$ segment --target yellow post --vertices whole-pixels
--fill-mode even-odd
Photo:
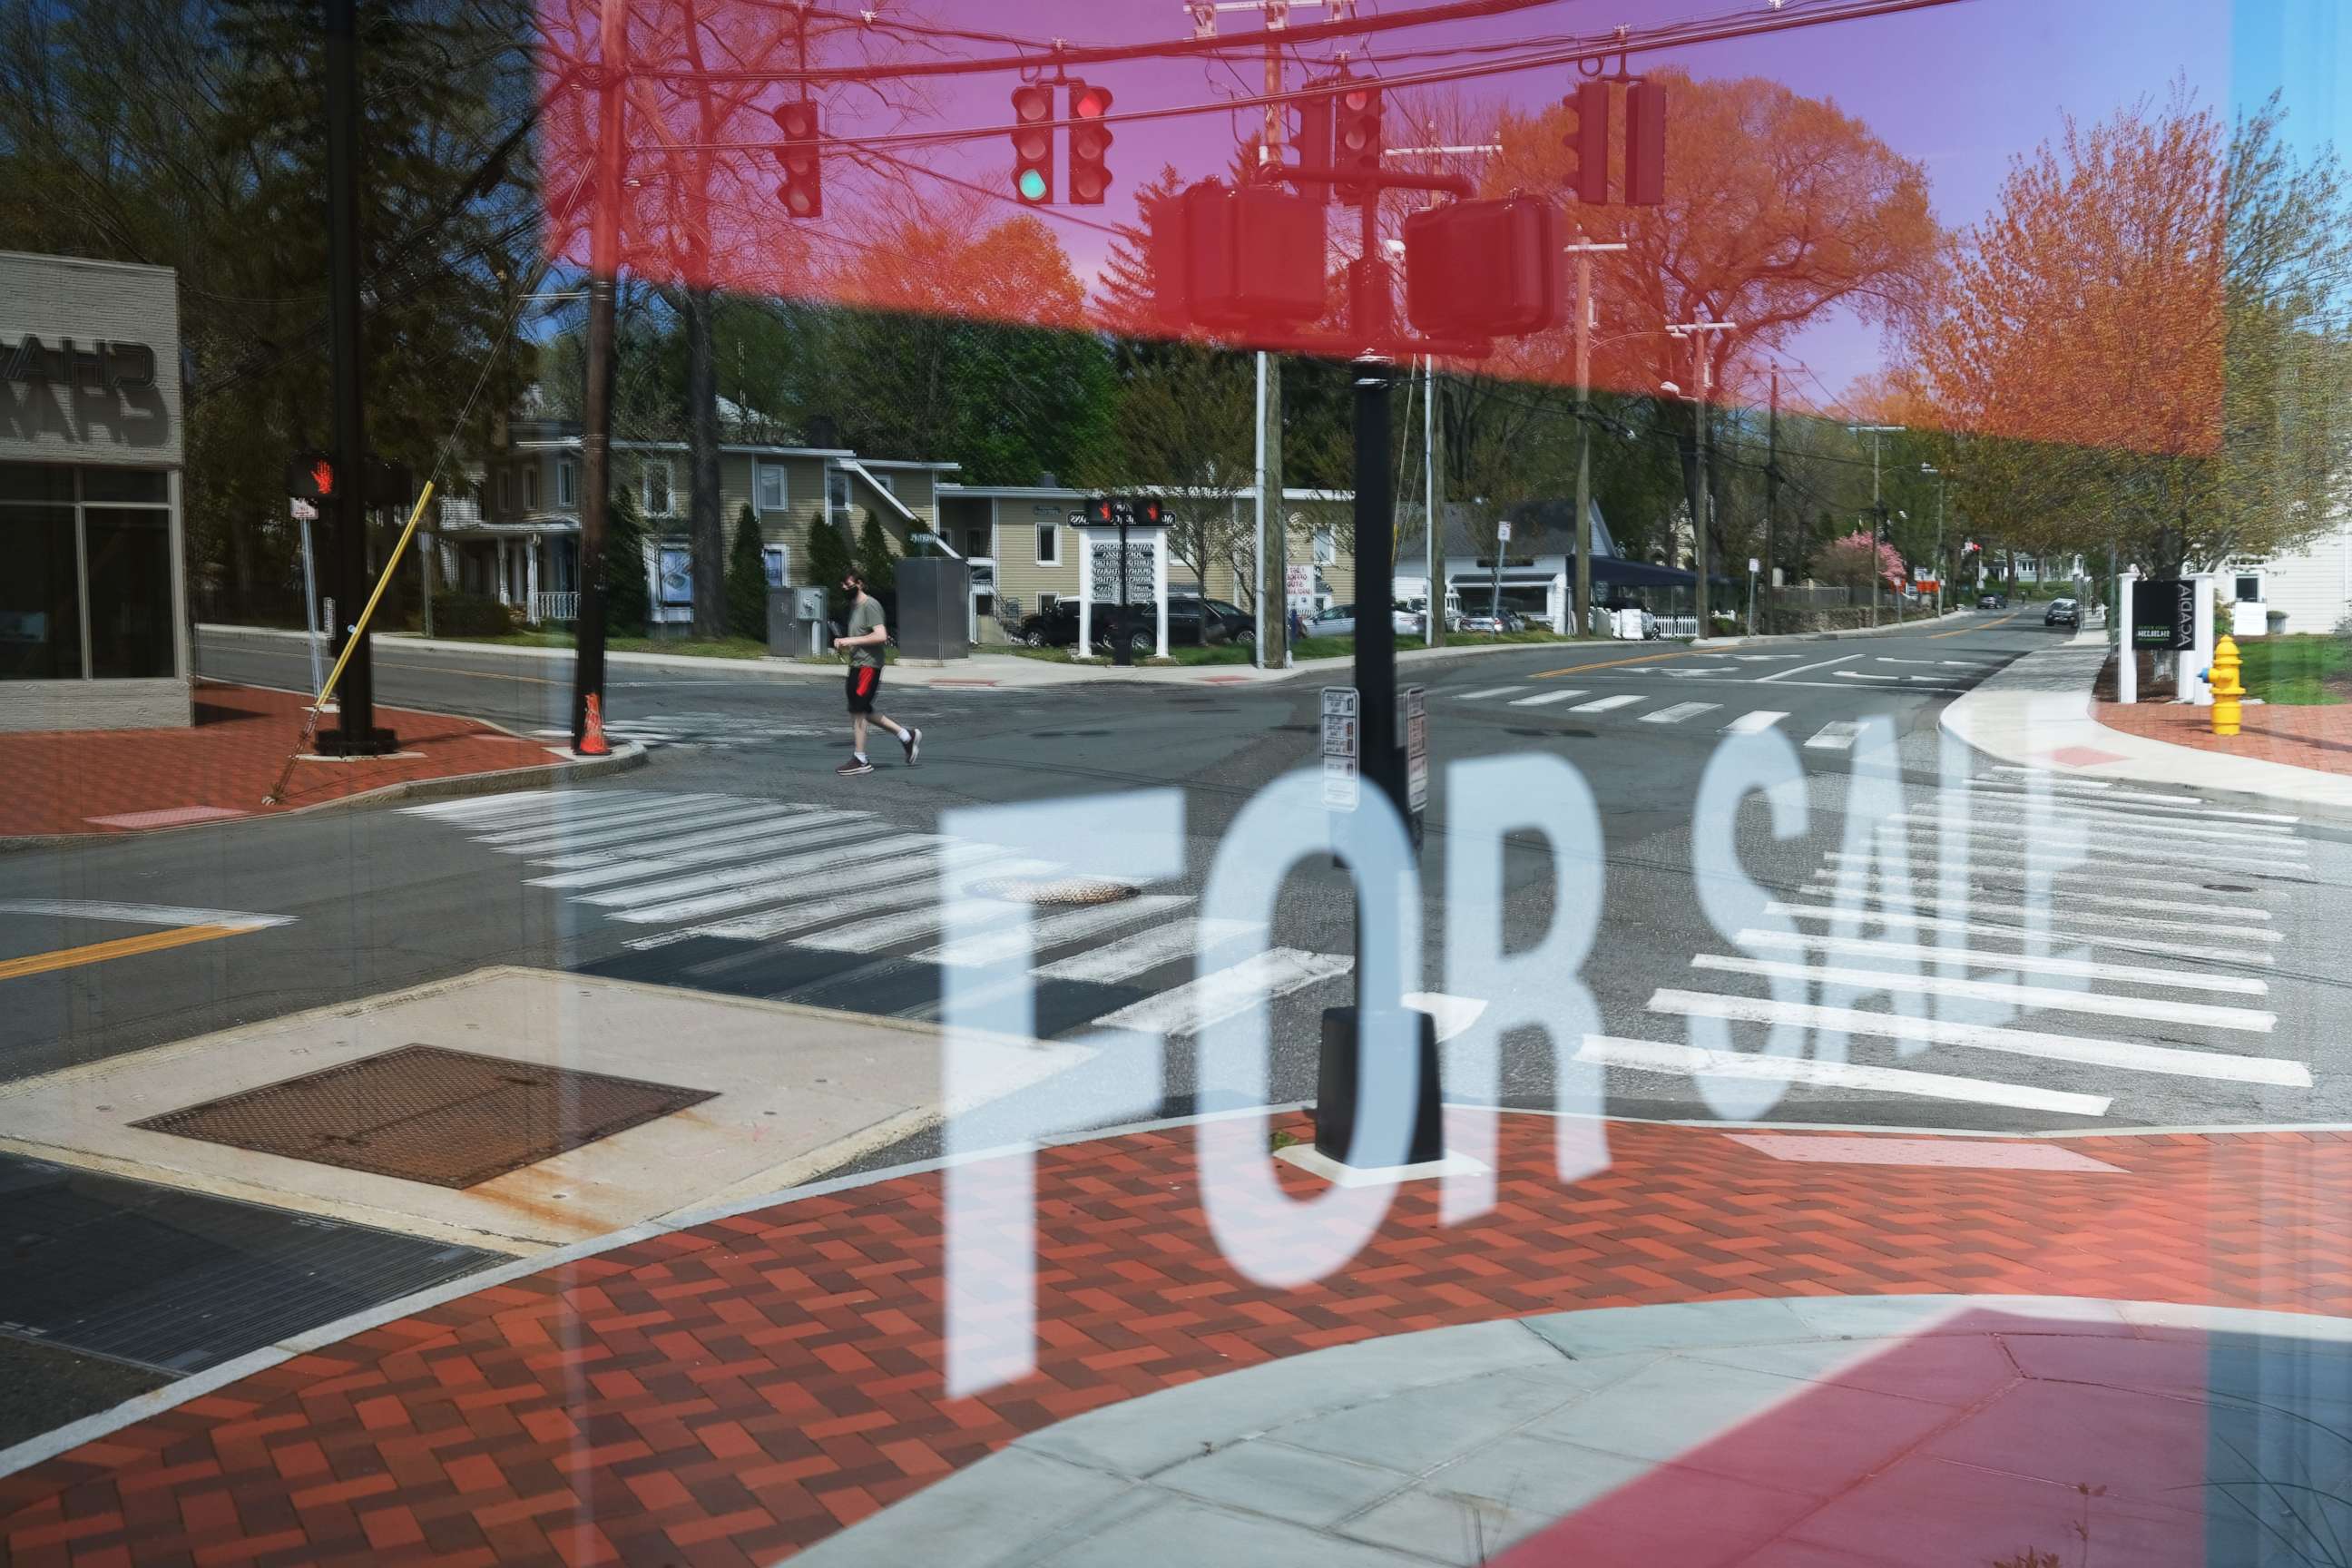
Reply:
[[[2234,736],[2240,732],[2243,690],[2240,676],[2242,658],[2234,639],[2225,635],[2217,641],[2212,658],[2211,683],[2211,733],[2221,736]]]

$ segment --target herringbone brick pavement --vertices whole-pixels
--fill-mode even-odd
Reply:
[[[1432,1185],[1402,1189],[1377,1237],[1333,1278],[1291,1291],[1254,1285],[1220,1257],[1199,1204],[1189,1131],[1153,1131],[1048,1150],[1038,1156],[1039,1371],[982,1398],[944,1398],[940,1368],[940,1186],[933,1173],[894,1178],[629,1245],[393,1322],[196,1399],[0,1482],[0,1536],[12,1564],[761,1563],[782,1558],[1033,1429],[1097,1405],[1272,1359],[1379,1334],[1579,1308],[1758,1296],[2021,1292],[2352,1312],[2352,1219],[2338,1198],[2352,1173],[2352,1137],[2330,1134],[2123,1137],[2085,1145],[2119,1173],[1780,1163],[1708,1129],[1613,1123],[1610,1169],[1569,1186],[1553,1177],[1549,1118],[1505,1117],[1498,1206],[1478,1221],[1442,1227]],[[1294,1194],[1315,1184],[1284,1167]]]

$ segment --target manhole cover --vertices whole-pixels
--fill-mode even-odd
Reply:
[[[414,1044],[359,1061],[243,1092],[134,1123],[142,1129],[450,1188],[465,1188],[715,1097],[715,1093]]]
[[[1105,905],[1137,896],[1139,889],[1135,885],[1104,879],[1078,878],[1038,879],[1022,878],[996,878],[971,882],[969,890],[978,896],[1034,905]]]

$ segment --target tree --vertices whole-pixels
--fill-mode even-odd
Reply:
[[[1188,571],[1199,594],[1206,597],[1206,574],[1213,563],[1235,563],[1245,548],[1255,513],[1248,505],[1235,506],[1255,479],[1255,373],[1248,357],[1180,342],[1131,364],[1119,399],[1114,441],[1103,459],[1081,472],[1097,489],[1114,492],[1150,488],[1160,494],[1166,511],[1165,543],[1171,561]]]
[[[1156,292],[1156,270],[1152,258],[1151,225],[1158,205],[1181,192],[1187,184],[1173,164],[1164,164],[1157,175],[1136,192],[1137,216],[1133,222],[1120,225],[1106,256],[1097,296],[1096,318],[1104,329],[1127,339],[1146,339],[1162,332]]]
[[[1963,236],[1947,279],[1912,334],[1921,384],[1949,434],[1948,464],[1973,508],[1999,521],[2001,541],[2042,553],[2117,552],[2158,574],[2291,548],[2329,524],[2352,438],[2352,352],[2340,306],[2352,275],[2352,213],[2332,153],[2299,160],[2281,143],[2276,99],[2229,129],[2179,89],[2163,110],[2137,104],[2085,131],[2074,123],[2012,167],[1992,215]]]
[[[1878,541],[1874,553],[1872,535],[1866,531],[1857,531],[1832,542],[1821,552],[1815,574],[1825,583],[1852,589],[1866,595],[1872,587],[1872,562],[1875,553],[1878,579],[1888,587],[1898,587],[1906,578],[1904,558],[1890,542]]]
[[[837,617],[845,608],[839,603],[842,581],[855,567],[854,556],[838,526],[829,517],[819,515],[811,521],[808,531],[808,566],[810,580],[824,584],[827,592],[829,610]]]
[[[646,632],[651,608],[643,522],[635,495],[628,486],[615,486],[607,512],[607,532],[603,557],[605,624],[609,633],[617,636],[643,636]]]
[[[748,501],[741,507],[726,572],[726,632],[730,637],[764,641],[767,636],[767,581],[763,541],[756,513]]]
[[[894,592],[896,553],[877,515],[868,512],[861,528],[856,548],[856,569],[869,593],[878,595]]]

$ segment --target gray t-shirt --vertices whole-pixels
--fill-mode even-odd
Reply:
[[[868,595],[862,597],[852,606],[844,635],[854,637],[870,633],[885,626],[884,611],[877,601]],[[883,663],[884,644],[877,643],[855,647],[847,650],[851,667],[880,667]]]

